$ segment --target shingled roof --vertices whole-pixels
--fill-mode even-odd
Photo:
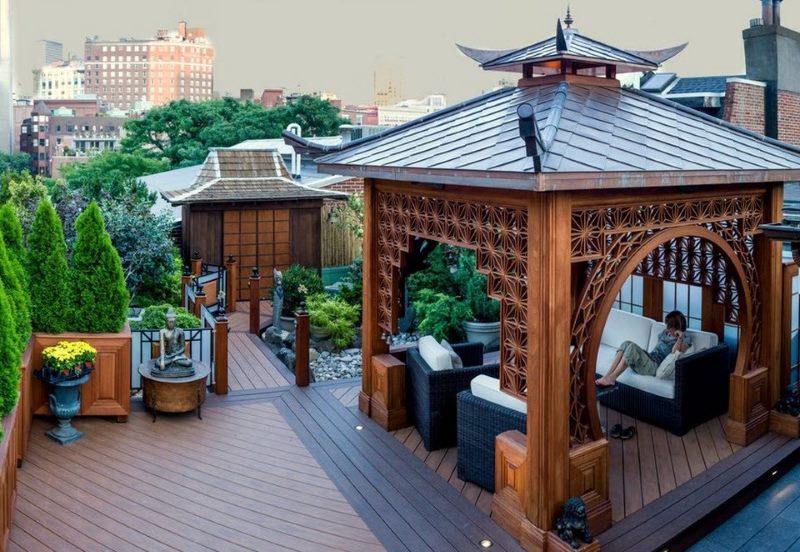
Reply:
[[[162,196],[173,205],[180,205],[194,203],[221,203],[263,201],[284,201],[333,198],[345,198],[346,194],[312,188],[303,185],[293,180],[280,155],[276,150],[218,149],[211,149],[193,184],[186,188],[161,192]]]
[[[348,144],[340,150],[319,159],[321,171],[355,176],[526,189],[566,189],[584,187],[578,175],[595,176],[593,186],[612,185],[612,173],[624,173],[624,185],[639,185],[637,177],[649,173],[669,173],[695,171],[780,171],[773,177],[779,180],[800,178],[800,149],[753,133],[661,98],[624,88],[565,82],[502,89],[435,113],[378,135]],[[522,102],[533,106],[542,141],[542,174],[535,174],[533,162],[520,135],[517,108]],[[663,185],[684,183],[677,174]]]

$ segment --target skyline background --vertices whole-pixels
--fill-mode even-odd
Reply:
[[[568,2],[548,0],[496,0],[491,5],[444,0],[313,0],[301,4],[268,0],[229,0],[221,5],[220,0],[138,0],[135,4],[113,0],[15,0],[14,30],[17,94],[26,95],[32,93],[33,71],[37,66],[35,42],[43,38],[64,43],[65,53],[83,57],[85,36],[97,35],[111,39],[127,36],[141,38],[152,37],[159,28],[174,29],[182,18],[192,27],[205,27],[216,50],[214,91],[237,96],[240,88],[253,88],[258,96],[263,88],[284,88],[289,92],[330,91],[347,103],[372,103],[374,71],[398,71],[404,98],[420,98],[429,94],[444,93],[451,104],[479,94],[483,90],[496,86],[500,79],[516,79],[515,74],[483,71],[456,49],[455,43],[490,49],[521,47],[553,35],[557,18],[564,16]],[[661,68],[685,76],[743,74],[744,56],[741,31],[760,15],[760,0],[676,0],[666,3],[631,0],[570,0],[575,26],[583,34],[619,47],[641,50],[657,49],[689,42],[688,48]],[[791,0],[782,3],[782,20],[785,27],[800,30],[800,2]]]

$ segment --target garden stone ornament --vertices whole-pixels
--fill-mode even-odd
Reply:
[[[282,315],[284,296],[284,291],[282,281],[282,272],[274,268],[273,269],[273,275],[274,287],[273,298],[272,313],[273,327],[278,328],[280,324],[280,319]]]
[[[585,503],[580,497],[572,497],[565,502],[563,514],[557,518],[555,525],[555,530],[560,539],[569,544],[572,548],[578,550],[581,546],[581,541],[588,544],[592,542],[593,538],[588,528],[588,524]]]

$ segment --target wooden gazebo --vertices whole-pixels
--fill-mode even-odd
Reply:
[[[727,438],[744,446],[768,430],[768,413],[780,389],[781,246],[764,238],[759,224],[781,220],[783,181],[800,178],[800,149],[769,139],[648,94],[621,87],[617,73],[652,70],[683,47],[655,52],[636,52],[608,46],[558,24],[556,37],[517,50],[491,51],[461,48],[485,69],[522,72],[518,86],[495,91],[375,136],[348,144],[319,160],[322,171],[365,178],[363,381],[358,407],[367,414],[402,407],[403,397],[391,388],[392,380],[376,373],[375,356],[389,352],[383,334],[394,332],[402,304],[400,284],[421,240],[431,240],[476,249],[478,269],[488,275],[488,293],[502,303],[501,390],[527,400],[527,432],[523,462],[499,452],[498,475],[517,495],[494,515],[531,550],[543,550],[555,535],[548,533],[568,496],[583,496],[595,532],[611,524],[608,490],[608,451],[595,406],[594,367],[604,323],[625,280],[633,273],[645,276],[645,316],[662,317],[658,282],[665,280],[703,286],[708,308],[703,310],[703,327],[721,333],[725,322],[739,326],[739,346],[731,383]]]
[[[262,276],[260,283],[263,295],[272,284],[272,268],[282,270],[295,263],[308,267],[321,268],[320,238],[322,201],[327,198],[346,199],[346,194],[307,187],[293,180],[278,151],[214,148],[209,153],[195,181],[186,188],[161,192],[162,196],[174,206],[182,206],[182,254],[187,266],[193,253],[198,253],[206,263],[221,266],[228,255],[234,255],[241,267],[237,297],[241,300],[249,299],[249,269],[257,266]]]

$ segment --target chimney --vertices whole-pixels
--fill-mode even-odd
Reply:
[[[181,38],[186,39],[187,35],[187,22],[185,21],[179,21],[178,26],[178,34]]]
[[[768,26],[773,25],[773,16],[774,12],[773,7],[773,0],[761,0],[762,4],[762,19],[763,25]]]
[[[773,24],[777,26],[781,26],[781,6],[782,0],[773,0]]]

